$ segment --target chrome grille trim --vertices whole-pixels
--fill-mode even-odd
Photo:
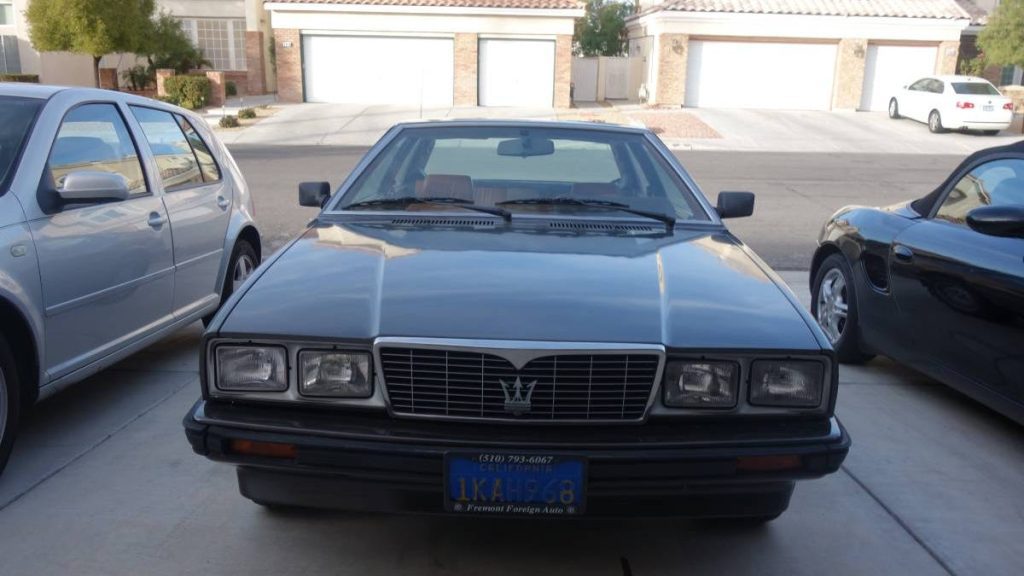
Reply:
[[[374,342],[377,384],[384,394],[389,413],[394,417],[531,424],[641,423],[646,420],[658,391],[665,360],[665,351],[661,345],[563,342],[506,341],[383,337]],[[505,411],[505,397],[498,379],[512,380],[517,376],[527,381],[538,380],[531,401],[531,412],[516,416]]]

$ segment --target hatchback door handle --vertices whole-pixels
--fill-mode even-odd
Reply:
[[[230,205],[230,201],[223,196],[217,196],[217,205],[223,210],[227,210]]]
[[[898,244],[893,246],[893,252],[896,258],[901,261],[905,262],[909,262],[913,260],[914,253],[911,249],[901,244]]]
[[[166,223],[166,218],[158,212],[151,212],[149,216],[148,221],[149,226],[155,229],[159,229],[162,225]]]

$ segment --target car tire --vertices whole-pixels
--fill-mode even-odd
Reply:
[[[899,120],[901,117],[899,113],[898,103],[896,99],[892,98],[889,103],[888,110],[888,114],[890,119]]]
[[[220,301],[221,306],[258,266],[260,262],[257,252],[250,242],[239,238],[234,246],[228,266]],[[202,319],[204,326],[208,326],[216,312],[216,310]]]
[[[875,356],[861,349],[859,320],[855,285],[852,271],[844,256],[840,254],[832,254],[825,259],[819,267],[812,283],[812,293],[811,312],[833,347],[841,363],[864,363]]]
[[[930,112],[928,119],[928,126],[930,131],[937,134],[946,132],[946,129],[943,127],[940,113],[936,109]]]
[[[12,450],[19,425],[21,408],[20,397],[20,383],[13,355],[4,336],[0,333],[0,476],[6,466]]]

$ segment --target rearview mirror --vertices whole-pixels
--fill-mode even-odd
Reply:
[[[525,157],[549,155],[554,154],[554,144],[552,140],[527,136],[521,138],[502,141],[498,143],[497,152],[498,156],[515,156],[525,158]]]
[[[62,186],[56,191],[63,202],[67,204],[113,202],[126,200],[129,196],[127,181],[124,176],[116,173],[91,170],[73,171],[64,176]]]
[[[974,209],[968,213],[966,220],[969,227],[977,232],[991,236],[1010,237],[1024,237],[1024,206],[1014,205],[1016,206],[986,206]]]
[[[299,204],[302,206],[322,208],[331,195],[329,182],[304,182],[299,185]]]
[[[724,191],[719,193],[717,200],[717,206],[716,211],[721,219],[732,218],[747,217],[753,215],[755,200],[755,196],[752,192]]]

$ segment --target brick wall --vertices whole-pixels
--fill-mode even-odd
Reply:
[[[657,46],[656,53],[657,60],[656,69],[657,80],[654,97],[651,104],[674,106],[682,106],[685,100],[686,75],[687,71],[687,59],[689,36],[684,34],[661,34],[656,37]]]
[[[266,92],[265,81],[265,68],[266,64],[264,54],[264,35],[262,31],[246,31],[245,36],[246,62],[247,69],[245,86],[239,85],[239,92],[244,92],[248,94],[262,94]]]
[[[948,75],[956,73],[956,67],[959,54],[960,41],[944,41],[939,44],[938,58],[936,66],[936,75]]]
[[[478,102],[478,35],[474,33],[456,33],[454,39],[454,106],[476,106]]]
[[[559,35],[556,37],[555,54],[554,105],[557,108],[569,108],[571,105],[571,96],[570,92],[571,84],[572,54],[571,47],[572,39],[572,35]]]
[[[301,43],[300,32],[296,29],[275,29],[276,71],[278,91],[278,99],[283,102],[301,102],[303,98],[303,89]]]
[[[859,108],[863,90],[867,49],[867,39],[841,39],[838,45],[832,105],[833,110],[855,110]]]

